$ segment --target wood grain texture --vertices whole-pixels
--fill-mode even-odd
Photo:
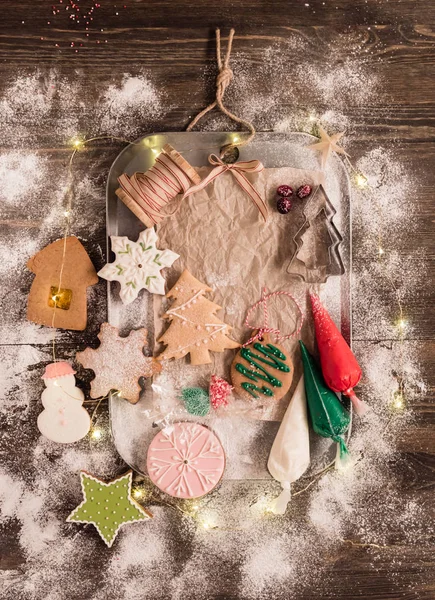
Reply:
[[[290,36],[308,41],[307,53],[313,62],[319,61],[325,49],[339,45],[341,39],[352,40],[357,55],[372,63],[383,84],[369,106],[349,105],[346,112],[353,124],[352,155],[356,159],[374,146],[388,145],[422,178],[412,203],[416,234],[400,251],[405,256],[425,246],[428,269],[423,289],[407,300],[407,310],[414,327],[406,343],[419,345],[419,360],[429,390],[414,407],[415,420],[399,439],[400,461],[391,466],[404,499],[412,497],[418,504],[432,504],[435,481],[435,321],[433,317],[435,269],[435,168],[435,5],[434,1],[340,0],[309,0],[307,7],[302,0],[201,1],[171,0],[124,0],[127,7],[116,16],[111,3],[102,3],[95,28],[104,26],[107,45],[87,41],[83,30],[75,30],[66,18],[51,18],[51,3],[40,0],[2,1],[0,31],[0,90],[19,73],[31,73],[37,67],[43,80],[55,68],[71,82],[79,75],[92,99],[99,85],[112,80],[113,73],[152,71],[153,81],[168,94],[169,111],[154,122],[155,130],[166,131],[183,129],[193,114],[210,101],[214,87],[208,78],[204,88],[204,71],[214,72],[214,44],[212,33],[215,26],[236,28],[236,52],[248,57],[251,65],[261,65],[265,58],[265,48],[276,43],[285,44]],[[430,534],[426,543],[411,544],[391,530],[383,549],[358,546],[357,535],[324,558],[327,568],[323,585],[299,592],[298,600],[325,600],[332,597],[342,600],[435,600],[435,562]],[[5,315],[0,350],[0,361],[13,365],[17,352],[37,351],[42,365],[51,359],[51,343],[33,344],[31,339],[5,337],[25,316],[24,300],[32,277],[24,271],[18,274],[14,289],[2,289],[2,300],[15,307]],[[16,444],[6,421],[0,424],[3,437],[9,441],[13,460],[26,471],[27,457],[26,447],[35,441],[36,402],[42,387],[37,363],[22,385],[35,390],[35,401],[23,418],[20,444]],[[0,562],[0,568],[14,573],[4,598],[15,598],[13,583],[26,559],[16,541],[18,527],[12,525],[5,533]],[[10,204],[3,209],[0,231],[4,239],[20,235],[20,231],[40,228],[42,220],[32,219],[21,209]],[[59,339],[59,350],[66,359],[89,344],[95,346],[100,320],[91,318],[86,333],[63,332]],[[105,556],[90,565],[77,591],[77,600],[84,600],[96,591]],[[50,116],[40,136],[40,152],[54,161],[65,162],[69,151],[52,149],[51,129],[56,127],[56,117]],[[237,598],[238,569],[223,564],[216,567],[216,576],[228,569],[222,577],[222,592],[209,600]],[[85,245],[97,270],[104,264],[105,233],[103,217],[97,234]],[[355,323],[356,350],[390,340],[369,339],[364,323]],[[105,158],[100,162],[102,187],[111,162],[119,147],[113,144],[100,143]],[[355,262],[357,270],[374,259],[360,244],[355,234]],[[105,283],[95,287],[94,308],[101,317],[105,309]],[[191,546],[174,526],[174,544],[180,548],[180,567]],[[86,171],[86,157],[79,157],[76,167],[81,172]],[[67,47],[71,41],[85,44],[78,53]],[[104,213],[104,192],[98,210]],[[367,499],[376,508],[377,498]]]

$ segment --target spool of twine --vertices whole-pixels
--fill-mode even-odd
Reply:
[[[120,186],[115,192],[119,198],[136,216],[147,227],[152,227],[169,215],[163,210],[168,203],[174,200],[177,195],[185,192],[194,184],[200,183],[201,179],[192,166],[170,145],[166,143],[162,152],[157,158],[155,163],[146,173],[136,173],[131,176],[124,174],[117,178]]]

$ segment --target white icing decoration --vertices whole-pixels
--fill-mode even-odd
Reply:
[[[38,429],[44,437],[58,443],[73,443],[86,436],[90,428],[90,418],[88,413],[82,405],[84,400],[83,392],[75,386],[75,378],[72,373],[55,378],[43,379],[46,387],[42,394],[41,398],[44,409],[39,415],[37,421]]]
[[[121,527],[124,527],[127,523],[122,522],[118,523],[114,521],[115,526],[114,534],[111,540],[107,541],[99,526],[98,522],[94,521],[91,514],[86,520],[77,521],[74,517],[75,515],[83,506],[88,501],[86,487],[88,487],[88,481],[85,480],[85,477],[94,481],[107,488],[113,484],[113,482],[106,483],[89,474],[82,471],[80,475],[83,500],[65,520],[69,522],[93,524],[108,547],[111,547]],[[147,519],[153,517],[131,498],[132,471],[130,471],[118,478],[118,481],[126,481],[128,492],[128,501]],[[125,520],[127,517],[123,514],[121,519]],[[120,485],[115,485],[116,489],[118,489]],[[99,491],[102,491],[103,487],[99,487]],[[140,518],[136,516],[134,520],[138,520]],[[102,526],[103,529],[107,529],[107,526]],[[99,510],[96,514],[101,514]],[[128,506],[125,510],[129,510]],[[107,521],[110,517],[106,517]],[[132,519],[127,522],[130,522],[134,519]]]
[[[147,289],[150,293],[165,295],[165,281],[160,272],[163,268],[171,266],[180,256],[168,249],[162,250],[157,249],[156,244],[158,240],[157,234],[153,228],[148,228],[140,233],[137,242],[133,242],[125,236],[111,236],[112,249],[116,256],[115,261],[106,265],[98,272],[99,276],[109,281],[118,281],[121,285],[120,298],[124,304],[129,304],[136,299],[141,289]]]
[[[157,485],[161,484],[169,470],[176,465],[176,469],[179,474],[164,488],[170,495],[181,496],[187,492],[190,497],[194,497],[187,475],[195,472],[204,495],[215,486],[219,480],[223,470],[219,463],[216,468],[203,468],[198,459],[216,459],[221,463],[223,459],[221,447],[214,436],[210,436],[208,430],[196,424],[189,424],[189,428],[181,436],[177,436],[173,430],[164,430],[159,440],[163,444],[169,444],[171,449],[175,450],[178,454],[170,456],[172,460],[160,459],[157,452],[166,452],[168,448],[150,448],[149,465],[150,472],[155,478],[153,482]],[[192,446],[203,437],[204,441],[199,451],[192,455]]]
[[[181,314],[177,311],[184,311],[190,304],[195,303],[197,298],[203,294],[203,290],[199,290],[188,300],[182,304],[174,308],[167,310],[166,314],[180,319],[183,325],[191,324],[196,326],[197,330],[201,329],[201,325],[197,325],[195,322]],[[226,330],[227,326],[225,323],[220,324],[206,323],[204,326],[209,335],[207,339],[202,339],[203,343],[208,343],[208,339],[214,340],[216,339],[216,335]],[[192,343],[185,346],[178,346],[177,352],[182,352],[192,346]],[[196,342],[195,345],[200,346],[201,342]]]

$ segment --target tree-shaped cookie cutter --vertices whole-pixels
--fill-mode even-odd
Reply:
[[[345,270],[339,249],[343,239],[333,221],[336,211],[329,199],[322,185],[319,185],[305,207],[304,212],[305,220],[293,238],[295,249],[287,269],[288,273],[298,277],[308,283],[325,283],[330,276],[340,276],[344,274]],[[328,250],[328,260],[323,264],[317,264],[315,256],[308,255],[311,259],[309,263],[306,259],[300,257],[301,251],[306,250],[304,247],[304,236],[311,230],[315,236],[314,223],[319,217],[324,220],[327,228],[326,232],[328,237],[327,252]],[[319,204],[319,198],[322,205],[317,211],[315,207]]]

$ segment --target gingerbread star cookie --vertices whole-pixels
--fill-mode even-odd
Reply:
[[[142,349],[147,346],[147,330],[143,328],[133,331],[126,337],[119,337],[119,333],[117,328],[107,323],[102,323],[98,337],[101,342],[100,346],[96,349],[87,348],[83,351],[76,354],[77,360],[86,368],[92,369],[97,377],[91,382],[91,398],[98,398],[106,395],[112,390],[118,390],[120,396],[134,404],[138,401],[141,390],[138,381],[140,377],[148,378],[161,371],[162,365],[152,357],[145,357]]]
[[[347,157],[349,156],[338,144],[344,134],[344,132],[334,134],[330,136],[320,125],[318,126],[320,137],[320,141],[316,143],[309,145],[308,148],[312,150],[321,152],[321,160],[322,170],[326,165],[329,157],[333,151],[339,154],[341,154]]]

